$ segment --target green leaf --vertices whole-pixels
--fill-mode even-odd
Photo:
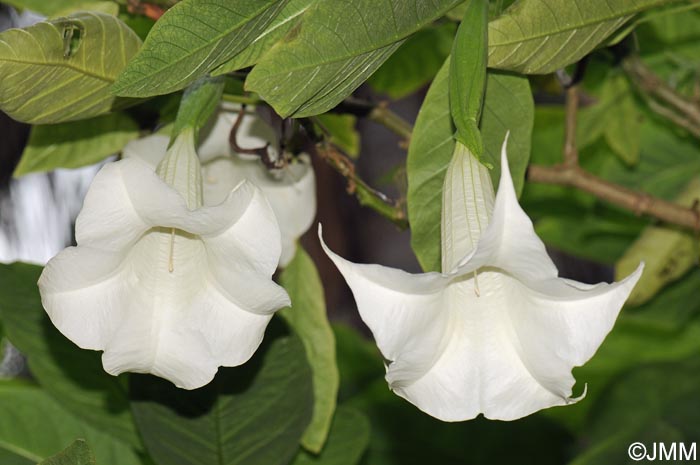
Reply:
[[[318,120],[330,134],[330,142],[340,148],[352,158],[357,158],[360,153],[360,134],[356,129],[357,119],[355,116],[347,114],[334,114],[329,113],[317,116]]]
[[[97,465],[96,460],[92,451],[85,440],[79,439],[75,441],[67,448],[61,452],[41,462],[39,465]]]
[[[51,456],[57,451],[63,449],[78,437],[89,441],[99,464],[140,465],[142,462],[130,447],[111,436],[95,429],[67,412],[62,405],[38,387],[0,381],[0,462],[4,465],[34,465]],[[48,463],[77,465],[82,462],[49,462]]]
[[[23,30],[11,29],[0,34],[0,109],[16,120],[34,124],[56,123],[88,118],[105,113],[126,103],[112,95],[109,88],[117,76],[141,45],[141,41],[132,30],[117,18],[101,13],[83,12],[71,16],[39,23]]]
[[[356,465],[360,460],[368,444],[370,435],[370,425],[366,416],[356,409],[345,406],[339,406],[335,415],[326,446],[320,454],[314,455],[301,450],[293,461],[291,465]]]
[[[94,4],[110,4],[110,8],[118,8],[118,4],[112,1],[67,0],[5,0],[2,2],[18,8],[28,9],[49,17],[63,15],[67,13],[81,10],[89,10],[88,6]],[[100,9],[101,12],[108,13],[107,11]]]
[[[371,341],[367,339],[352,327],[340,324],[334,324],[333,329],[337,343],[337,355],[340,380],[339,399],[342,401],[352,397],[366,388],[374,381],[378,379],[383,379],[386,371],[384,366],[383,359],[376,345]]]
[[[434,80],[419,113],[414,130],[407,161],[408,187],[408,212],[412,235],[412,248],[425,271],[440,269],[440,224],[444,175],[454,150],[453,128],[450,114],[448,74],[449,67],[447,62]],[[521,191],[530,154],[530,143],[534,113],[532,97],[527,79],[517,76],[488,72],[487,86],[481,123],[481,130],[484,147],[483,159],[494,167],[490,173],[496,186],[500,177],[500,153],[506,132],[510,131],[508,146],[509,164],[517,192]]]
[[[287,33],[295,26],[305,12],[316,0],[290,0],[286,5],[265,30],[252,41],[249,45],[233,58],[215,69],[213,75],[221,75],[254,65],[259,61],[261,57],[271,49],[273,45],[282,40]]]
[[[224,91],[225,81],[223,77],[218,77],[214,78],[206,76],[196,81],[186,89],[180,103],[173,129],[171,132],[171,140],[174,140],[184,129],[191,128],[197,133],[208,121],[217,109],[220,103],[221,97]]]
[[[628,458],[628,447],[635,442],[640,442],[648,447],[648,453],[654,456],[653,446],[661,442],[670,448],[673,442],[678,449],[683,442],[687,452],[700,436],[700,404],[696,393],[700,390],[700,364],[696,356],[686,361],[641,367],[622,376],[609,388],[596,404],[585,429],[588,447],[586,451],[570,463],[576,465],[610,464],[614,465],[632,463]],[[676,456],[673,461],[686,462],[685,457]],[[657,459],[662,459],[657,450]],[[693,453],[688,457],[693,461]]]
[[[107,0],[106,1],[94,0],[83,0],[63,9],[62,9],[50,16],[55,17],[66,16],[79,11],[87,11],[104,13],[116,17],[119,13],[119,4],[115,2]]]
[[[399,48],[369,79],[368,83],[378,92],[385,93],[392,99],[399,99],[407,96],[417,91],[432,80],[450,53],[456,29],[454,23],[443,23],[445,24],[427,26],[408,38]]]
[[[328,435],[336,405],[339,382],[339,375],[336,361],[335,338],[326,314],[325,299],[322,284],[314,263],[302,247],[298,246],[294,258],[280,275],[280,283],[288,292],[292,302],[292,308],[280,310],[280,314],[300,338],[306,351],[307,358],[311,366],[314,396],[314,403],[312,419],[302,438],[302,445],[312,452],[317,453],[321,451]]]
[[[486,83],[487,39],[488,0],[470,0],[454,41],[450,64],[449,90],[450,108],[453,121],[457,131],[456,138],[470,150],[482,162],[483,144],[479,128]]]
[[[441,16],[462,0],[391,0],[379,2],[372,0],[358,0],[346,2],[331,0],[318,0],[304,15],[301,21],[285,39],[264,56],[249,75],[246,84],[247,89],[256,92],[282,116],[304,117],[326,112],[338,104],[363,82],[400,46],[405,38]]]
[[[114,93],[121,96],[144,97],[165,94],[182,89],[235,56],[261,34],[284,7],[288,0],[250,0],[243,2],[232,2],[228,0],[183,0],[166,12],[152,28],[142,48],[119,77],[113,87]]]
[[[509,70],[530,74],[546,74],[578,61],[638,13],[667,3],[671,0],[520,0],[489,24],[489,67]]]
[[[629,297],[628,304],[636,305],[646,302],[659,292],[663,287],[681,277],[692,267],[696,265],[699,258],[697,244],[697,240],[692,233],[673,226],[661,224],[647,227],[616,264],[616,278],[620,279],[630,274],[643,260],[645,264],[645,271]],[[700,178],[695,178],[676,199],[674,203],[691,208],[696,200],[700,198]]]
[[[139,428],[149,453],[157,463],[172,465],[286,465],[297,451],[299,441],[310,420],[313,406],[311,375],[302,343],[296,336],[277,337],[274,341],[268,327],[265,340],[252,359],[240,367],[220,369],[212,383],[200,389],[192,391],[177,389],[167,381],[148,375],[131,376],[132,408]]]
[[[138,127],[132,119],[121,113],[114,113],[83,121],[63,123],[52,125],[43,125],[33,126],[26,146],[19,163],[12,176],[19,177],[34,172],[42,172],[49,171],[59,168],[76,168],[97,163],[105,158],[118,152],[131,140],[138,138]]]
[[[559,465],[565,462],[573,445],[573,438],[561,427],[540,415],[534,415],[514,422],[489,421],[482,417],[469,421],[457,423],[442,422],[427,415],[414,406],[390,391],[384,379],[379,379],[366,390],[348,401],[347,405],[352,406],[363,412],[369,417],[372,428],[369,447],[362,462],[373,465],[417,465],[434,464],[467,465],[530,463],[540,465]],[[508,438],[506,447],[503,438]]]
[[[8,339],[23,353],[28,357],[30,371],[48,393],[52,396],[65,408],[94,427],[104,431],[136,447],[141,445],[133,423],[125,390],[119,379],[104,372],[99,352],[80,349],[58,332],[42,308],[37,284],[42,268],[34,265],[17,263],[10,265],[0,265],[0,318],[3,322]],[[54,448],[53,452],[66,445],[62,444]]]

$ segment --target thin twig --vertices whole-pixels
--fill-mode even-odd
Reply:
[[[578,165],[578,152],[576,140],[577,115],[579,104],[579,95],[577,87],[576,85],[569,87],[566,91],[566,138],[564,148],[564,165],[573,167]]]
[[[598,198],[629,210],[640,216],[645,214],[669,223],[678,225],[695,230],[700,229],[700,212],[696,209],[686,208],[674,203],[668,202],[641,192],[637,192],[601,179],[577,166],[571,167],[563,165],[548,167],[536,165],[530,165],[528,169],[528,181],[549,184],[555,184],[573,187],[591,194]]]
[[[384,126],[404,139],[405,144],[409,144],[412,133],[412,125],[395,113],[391,111],[386,103],[381,103],[372,110],[369,115],[369,119]]]
[[[372,188],[365,182],[357,176],[354,164],[348,157],[343,154],[335,147],[329,143],[319,142],[314,147],[319,157],[325,161],[336,171],[343,176],[347,180],[348,184],[347,188],[348,192],[355,195],[361,205],[365,206],[374,210],[378,213],[391,221],[401,229],[406,229],[408,226],[407,216],[402,204],[389,198],[382,193]]]
[[[669,119],[677,125],[679,120],[685,120],[683,127],[687,129],[694,135],[700,134],[700,106],[691,98],[678,93],[651,70],[637,57],[627,58],[623,63],[623,68],[637,87],[644,95],[649,97],[646,101],[656,100],[666,108],[661,112],[657,111],[661,108],[657,105],[654,111]],[[673,116],[674,112],[680,114]]]

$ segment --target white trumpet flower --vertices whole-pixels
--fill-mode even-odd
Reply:
[[[250,183],[241,183],[217,206],[203,206],[200,163],[195,152],[193,131],[187,130],[178,137],[156,171],[139,159],[129,159],[108,164],[97,174],[88,192],[76,225],[77,247],[66,248],[48,263],[39,281],[43,305],[55,326],[81,348],[104,351],[102,358],[104,369],[113,376],[125,372],[151,373],[170,380],[179,387],[190,389],[201,387],[211,381],[219,366],[237,366],[247,361],[261,344],[265,329],[275,311],[290,304],[288,294],[270,279],[277,266],[281,251],[279,230],[272,210],[261,191]]]
[[[267,198],[276,216],[281,233],[282,251],[280,266],[284,267],[293,259],[298,238],[310,228],[316,215],[316,196],[314,171],[307,155],[299,156],[296,162],[280,169],[269,170],[264,166],[259,157],[234,153],[229,143],[229,134],[238,114],[232,111],[221,111],[210,129],[204,136],[198,150],[202,163],[203,191],[203,201],[205,205],[215,205],[221,202],[233,187],[246,180],[259,187]],[[237,132],[237,143],[245,148],[256,148],[264,146],[275,138],[272,128],[256,115],[247,113],[243,117]],[[155,167],[165,154],[169,141],[167,136],[155,134],[126,144],[123,153],[124,158],[139,157]]]
[[[392,390],[428,414],[445,421],[460,421],[474,418],[481,413],[490,419],[514,420],[545,408],[573,403],[583,397],[572,398],[573,378],[571,370],[589,360],[612,328],[620,310],[643,271],[641,266],[622,282],[592,286],[561,278],[527,216],[518,204],[508,166],[504,143],[502,155],[502,172],[498,193],[495,199],[488,171],[459,142],[444,182],[442,226],[442,273],[412,274],[378,265],[362,265],[348,262],[323,246],[352,289],[362,318],[372,331],[381,352],[388,361],[386,378]]]

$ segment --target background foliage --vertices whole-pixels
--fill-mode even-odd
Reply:
[[[527,166],[560,164],[567,120],[561,84],[575,79],[580,95],[576,136],[581,168],[616,185],[690,207],[700,198],[700,11],[698,1],[644,0],[492,0],[487,24],[470,23],[484,18],[467,14],[472,0],[207,0],[157,1],[13,0],[6,3],[46,15],[50,19],[26,29],[0,32],[0,109],[16,120],[35,125],[14,176],[97,163],[121,149],[125,143],[173,121],[183,92],[193,94],[192,82],[217,82],[206,98],[271,106],[277,114],[323,130],[319,134],[354,158],[360,155],[356,119],[369,117],[409,139],[406,162],[396,170],[407,175],[408,184],[396,183],[399,201],[388,204],[358,178],[350,178],[361,201],[398,224],[410,223],[413,250],[425,270],[438,270],[442,181],[453,150],[455,131],[450,94],[477,102],[464,79],[452,81],[450,68],[451,52],[461,58],[480,47],[487,52],[488,69],[482,111],[461,116],[478,126],[485,162],[491,165],[494,185],[500,176],[499,151],[507,131],[510,167],[523,204],[544,241],[554,250],[602,264],[609,278],[624,275],[642,259],[648,270],[605,343],[589,364],[575,370],[578,391],[587,383],[587,399],[571,407],[552,409],[512,423],[477,420],[456,424],[439,423],[387,391],[381,354],[356,328],[328,323],[323,288],[314,262],[302,248],[279,277],[292,299],[295,310],[283,309],[253,360],[242,367],[221,370],[212,385],[193,392],[179,391],[166,382],[146,375],[111,376],[103,372],[98,353],[78,349],[49,323],[35,286],[42,267],[19,263],[0,266],[0,339],[7,339],[28,357],[31,379],[0,379],[0,463],[70,465],[378,464],[470,463],[607,464],[628,463],[626,447],[633,441],[699,441],[700,280],[697,237],[690,229],[641,217],[577,189],[527,181]],[[386,106],[357,101],[353,93],[363,84],[394,101],[428,90],[413,128],[386,115]]]

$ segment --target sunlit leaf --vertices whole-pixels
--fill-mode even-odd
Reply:
[[[138,127],[132,119],[121,113],[113,113],[78,122],[70,122],[53,125],[39,125],[32,127],[29,139],[18,165],[13,175],[19,177],[29,173],[50,171],[59,168],[75,168],[96,163],[120,151],[129,141],[138,137]]]
[[[40,23],[22,30],[13,29],[0,33],[0,109],[16,120],[35,124],[54,123],[87,118],[105,113],[122,104],[111,93],[109,88],[126,64],[139,48],[142,41],[125,24],[115,17],[101,13],[83,12],[64,18],[60,18]]]
[[[301,17],[316,0],[290,0],[287,4],[263,32],[256,37],[253,42],[233,58],[220,66],[214,70],[213,74],[217,75],[229,73],[256,64],[261,57],[270,50],[273,45],[281,40],[297,23]]]
[[[109,11],[104,11],[107,9],[113,11],[118,8],[118,4],[110,0],[97,1],[92,0],[5,0],[2,2],[16,7],[30,10],[48,17],[58,16],[81,10],[88,10],[99,11],[104,13],[113,14]],[[97,8],[90,8],[92,6]]]
[[[244,2],[232,2],[228,0],[183,0],[167,11],[152,28],[141,50],[119,77],[112,90],[120,96],[143,97],[165,94],[179,90],[232,58],[247,47],[253,40],[261,34],[286,5],[288,0],[251,0]]]
[[[674,0],[520,0],[489,24],[489,66],[496,68],[531,74],[542,74],[549,73],[577,61],[587,54],[635,15],[648,9],[665,4]]]
[[[292,308],[280,310],[280,314],[300,338],[303,343],[312,372],[314,399],[313,417],[302,438],[302,446],[315,453],[320,452],[327,438],[335,410],[339,381],[339,377],[335,354],[335,339],[326,313],[325,300],[322,284],[314,263],[302,247],[297,247],[295,257],[283,271],[280,277],[280,282],[288,292],[292,302]]]
[[[402,44],[404,39],[455,6],[461,0],[394,0],[379,2],[372,0],[360,0],[349,2],[333,0],[319,0],[303,16],[301,21],[285,39],[264,56],[248,77],[246,84],[247,89],[258,93],[282,116],[303,117],[323,113],[338,104],[363,82]]]

